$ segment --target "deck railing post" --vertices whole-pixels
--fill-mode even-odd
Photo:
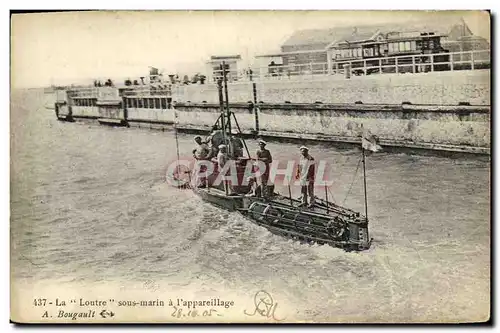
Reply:
[[[472,70],[476,69],[474,67],[474,51],[470,51],[471,57],[471,70]]]
[[[415,57],[413,54],[412,59],[412,67],[413,73],[416,73],[416,68]]]
[[[434,72],[434,54],[431,54],[430,58],[431,62],[431,72]]]
[[[395,57],[395,72],[398,73],[399,73],[398,62],[398,57]]]

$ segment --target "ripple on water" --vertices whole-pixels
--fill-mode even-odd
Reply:
[[[273,291],[276,297],[296,306],[297,317],[309,320],[326,320],[335,318],[387,320],[402,319],[422,320],[432,310],[438,317],[463,318],[472,313],[471,299],[475,309],[489,308],[490,226],[489,197],[489,164],[481,161],[462,160],[394,154],[372,155],[367,158],[367,177],[371,235],[375,239],[371,249],[361,253],[349,253],[324,245],[306,245],[277,236],[247,220],[237,213],[230,213],[204,203],[190,191],[174,189],[164,182],[167,163],[176,158],[173,134],[169,132],[158,133],[73,124],[62,124],[54,119],[53,113],[34,112],[33,104],[23,110],[13,110],[12,128],[11,233],[14,252],[13,277],[49,281],[56,279],[89,283],[101,280],[118,282],[154,279],[165,285],[197,288],[217,294],[229,289],[252,293],[263,288]],[[331,176],[338,183],[333,190],[336,200],[347,196],[359,158],[359,150],[336,150],[326,145],[313,146],[310,151],[316,160],[324,159],[335,163]],[[364,210],[362,179],[357,176],[345,203],[355,210]],[[296,145],[269,142],[269,148],[278,159],[296,158]],[[183,153],[192,151],[192,135],[179,135],[179,148]],[[257,144],[249,139],[250,147]]]

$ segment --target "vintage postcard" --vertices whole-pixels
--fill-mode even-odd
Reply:
[[[491,63],[490,12],[482,11],[317,11],[109,11],[18,13],[11,14],[11,88],[10,119],[11,157],[10,201],[11,321],[18,323],[454,323],[489,322],[491,305],[491,241],[490,204],[491,110],[490,91]]]

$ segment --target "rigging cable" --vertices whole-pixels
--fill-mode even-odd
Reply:
[[[328,190],[332,197],[332,202],[336,204],[336,201],[334,197],[333,193],[328,186]],[[349,162],[350,158],[349,156],[348,156],[346,161],[342,164],[341,169],[342,170],[343,170],[345,165]],[[344,172],[342,171],[337,178],[337,179],[341,179],[342,176]],[[344,201],[345,203],[345,200]]]
[[[179,149],[178,132],[177,128],[178,122],[178,116],[177,111],[175,107],[173,107],[174,121],[174,129],[176,145],[177,160],[176,163],[176,169],[178,177],[181,177],[181,171],[179,167],[180,154]],[[191,184],[191,173],[189,169],[186,173],[187,173],[189,178],[189,182],[190,183],[181,185],[180,187],[185,188],[190,188]],[[175,174],[174,172],[174,176],[175,178]],[[180,179],[177,180],[180,181]]]
[[[176,161],[176,169],[177,177],[179,177],[180,176],[179,163],[180,156],[179,151],[178,135],[177,128],[177,113],[175,109],[174,110],[174,129],[176,145],[177,160]],[[174,176],[175,178],[175,174],[174,172]]]
[[[349,189],[344,200],[342,204],[343,207],[345,203],[345,202],[351,191],[353,185],[355,181],[360,164],[362,160],[362,158],[360,158],[358,162],[354,176]]]
[[[332,197],[332,201],[335,205],[336,203],[336,201],[332,192],[328,186],[328,191],[331,195]]]

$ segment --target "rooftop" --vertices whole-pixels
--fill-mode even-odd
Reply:
[[[241,60],[241,55],[228,55],[226,56],[212,56],[211,55],[210,60],[224,60],[228,59],[233,60]]]
[[[463,19],[459,18],[440,17],[440,19],[436,19],[423,21],[417,21],[401,23],[395,23],[337,27],[337,28],[303,30],[297,31],[288,38],[282,46],[317,45],[321,45],[325,48],[337,42],[344,41],[350,42],[369,39],[379,32],[385,33],[394,32],[434,32],[437,34],[447,35],[454,27],[459,26],[463,29],[463,35],[468,35],[472,34]]]
[[[270,53],[266,54],[256,55],[255,58],[262,58],[279,57],[285,55],[307,54],[316,53],[323,53],[326,51],[323,49],[319,49],[315,50],[303,50],[288,52],[282,52]]]

